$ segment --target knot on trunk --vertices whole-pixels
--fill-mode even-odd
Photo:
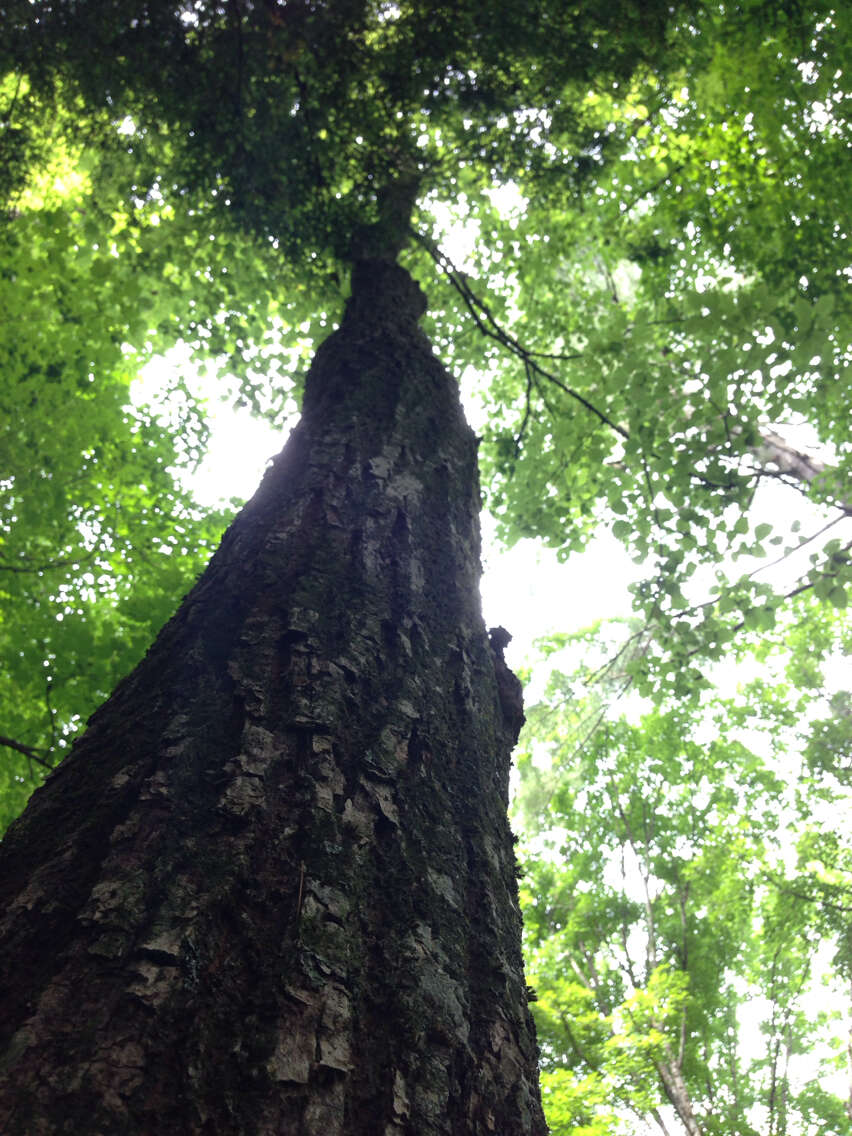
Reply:
[[[512,740],[512,745],[516,744],[521,729],[525,721],[523,706],[523,691],[522,684],[506,663],[504,656],[504,650],[513,637],[503,626],[489,628],[489,642],[493,656],[498,695],[505,727]]]

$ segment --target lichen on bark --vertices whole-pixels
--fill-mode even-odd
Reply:
[[[510,754],[520,722],[480,617],[477,449],[451,379],[416,324],[426,302],[414,281],[394,263],[363,260],[354,267],[352,296],[339,329],[320,347],[307,380],[302,420],[198,582],[141,664],[93,718],[86,733],[7,837],[3,860],[4,1062],[0,1093],[0,1128],[12,1133],[163,1132],[293,1133],[308,1136],[539,1134],[546,1132],[538,1097],[534,1032],[526,1004],[512,841],[506,815]]]

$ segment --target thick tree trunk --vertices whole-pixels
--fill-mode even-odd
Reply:
[[[0,1129],[7,1136],[70,1133],[280,1133],[295,1136],[542,1134],[534,1036],[525,996],[512,840],[506,816],[509,755],[521,721],[519,688],[485,634],[479,607],[478,488],[474,439],[462,416],[455,386],[417,327],[423,296],[402,268],[362,261],[343,324],[319,350],[307,382],[303,419],[199,581],[136,671],[123,682],[6,838],[2,863],[2,1073]]]

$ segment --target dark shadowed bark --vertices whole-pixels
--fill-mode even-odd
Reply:
[[[2,1074],[0,1129],[3,1133],[275,1133],[326,1136],[543,1133],[533,1029],[526,1004],[512,843],[506,815],[509,756],[521,721],[519,687],[485,633],[479,607],[478,489],[475,440],[464,420],[455,386],[417,327],[424,297],[402,269],[387,263],[360,262],[343,325],[319,350],[308,380],[302,420],[197,584],[144,660],[93,718],[86,734],[8,833],[2,861]]]

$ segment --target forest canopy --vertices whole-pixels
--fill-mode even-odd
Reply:
[[[440,357],[458,376],[475,369],[487,422],[480,450],[483,494],[505,543],[534,536],[567,559],[605,528],[641,566],[632,621],[552,634],[536,666],[550,681],[522,740],[517,812],[526,851],[525,908],[550,1122],[555,1133],[680,1132],[848,1133],[845,1027],[852,976],[852,848],[839,819],[849,802],[852,743],[848,666],[852,480],[848,194],[850,11],[833,3],[389,3],[383,1],[4,3],[0,80],[0,819],[7,825],[94,709],[138,659],[211,554],[233,509],[209,510],[194,502],[185,479],[206,448],[205,402],[180,374],[156,406],[131,400],[130,387],[145,362],[180,345],[220,391],[279,425],[301,391],[305,360],[340,317],[354,256],[398,255],[430,299],[426,327]],[[458,222],[474,237],[464,265],[455,264],[447,231]],[[758,1040],[742,1035],[747,1016],[759,1019]]]

